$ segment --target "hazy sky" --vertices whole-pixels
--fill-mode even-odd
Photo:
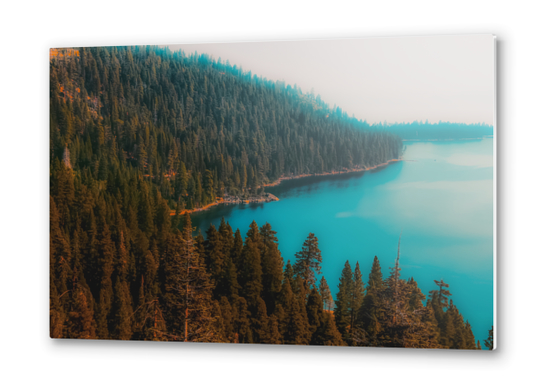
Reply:
[[[220,58],[262,77],[272,80],[282,80],[291,85],[296,84],[306,93],[312,90],[331,106],[335,104],[351,115],[371,123],[388,121],[387,123],[420,120],[493,124],[494,92],[494,39],[492,35],[467,35],[321,40],[206,44],[168,45],[172,50],[181,49],[187,53],[207,53],[216,59]]]

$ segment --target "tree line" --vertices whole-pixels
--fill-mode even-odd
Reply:
[[[380,123],[371,125],[371,129],[380,130],[398,135],[403,139],[418,140],[447,140],[480,138],[493,135],[493,126],[483,123],[468,124],[464,123],[446,122],[430,123],[427,121],[415,121],[408,123],[402,123],[386,124]]]
[[[239,229],[235,231],[223,219],[218,229],[211,223],[204,238],[201,232],[194,237],[190,216],[185,215],[182,225],[165,233],[161,247],[154,239],[143,255],[132,253],[124,233],[128,229],[122,221],[107,225],[106,221],[99,217],[89,238],[77,228],[73,239],[67,239],[60,227],[58,209],[51,199],[51,337],[60,338],[179,341],[200,342],[373,346],[424,348],[480,349],[480,343],[475,343],[471,328],[449,298],[451,294],[443,281],[435,281],[437,288],[426,298],[413,279],[400,279],[399,258],[385,279],[376,256],[365,288],[358,262],[353,272],[347,260],[341,276],[335,301],[325,277],[319,278],[322,259],[317,237],[311,232],[295,256],[295,263],[284,262],[278,247],[278,238],[268,222],[260,228],[254,221],[243,239]]]

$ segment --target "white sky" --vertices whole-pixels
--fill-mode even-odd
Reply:
[[[434,122],[445,121],[493,124],[494,106],[494,38],[488,34],[462,35],[324,40],[168,45],[172,50],[181,49],[188,54],[195,52],[209,54],[215,59],[229,60],[230,64],[240,66],[246,71],[251,70],[253,74],[273,80],[282,80],[291,85],[297,84],[305,93],[312,90],[333,108],[334,103],[346,112],[370,123],[384,122],[388,123],[419,120]]]

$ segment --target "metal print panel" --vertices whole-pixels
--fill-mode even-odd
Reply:
[[[450,349],[494,349],[495,303],[494,210],[495,182],[495,40],[491,34],[222,44],[56,48],[50,51],[50,330],[51,338],[96,339]]]

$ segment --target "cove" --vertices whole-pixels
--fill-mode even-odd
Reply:
[[[402,279],[413,277],[425,295],[435,288],[434,280],[443,280],[450,285],[451,298],[466,320],[471,324],[475,338],[483,344],[493,323],[493,138],[479,140],[443,142],[405,142],[404,161],[391,164],[373,171],[287,180],[265,190],[280,198],[275,202],[220,206],[192,215],[193,224],[204,233],[212,222],[217,228],[223,216],[235,230],[239,228],[244,238],[253,219],[260,226],[268,222],[277,233],[281,254],[285,261],[295,262],[295,255],[311,231],[318,237],[323,259],[322,272],[335,296],[341,272],[347,259],[353,267],[358,261],[366,284],[374,255],[378,256],[384,277],[388,276],[396,256],[399,237],[402,232],[400,265]]]

